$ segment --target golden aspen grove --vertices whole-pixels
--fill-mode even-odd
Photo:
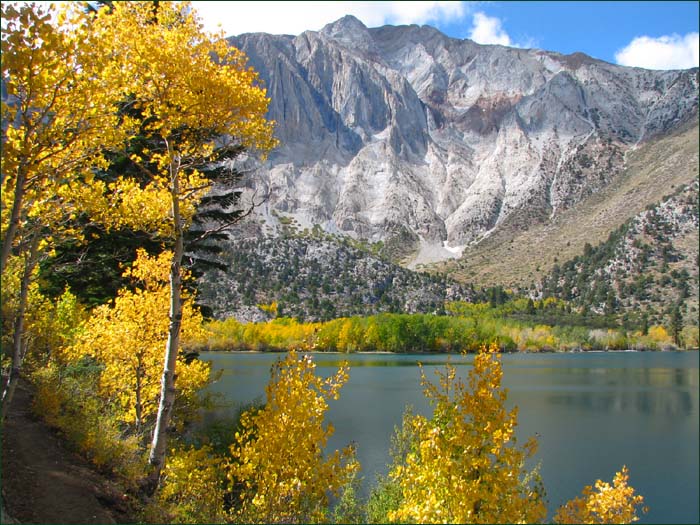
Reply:
[[[432,403],[432,416],[405,416],[400,449],[386,479],[366,502],[354,493],[353,484],[361,468],[352,445],[331,452],[327,444],[335,429],[325,420],[330,401],[338,398],[352,371],[345,364],[326,379],[318,374],[311,350],[326,347],[352,351],[387,340],[392,350],[401,348],[414,326],[401,317],[302,324],[288,318],[243,327],[234,320],[208,324],[196,305],[191,273],[184,266],[185,238],[202,203],[215,184],[231,180],[211,173],[209,167],[245,152],[262,160],[275,147],[274,124],[265,117],[270,99],[243,52],[228,45],[223,35],[204,32],[193,2],[112,2],[92,11],[77,3],[45,9],[34,4],[2,4],[2,83],[7,96],[2,103],[2,318],[3,420],[20,377],[31,384],[34,410],[97,467],[118,481],[141,523],[315,523],[376,521],[398,523],[545,523],[545,491],[536,469],[526,467],[538,448],[534,438],[521,445],[516,442],[517,409],[507,410],[499,345],[459,337],[477,322],[465,313],[479,307],[453,304],[466,317],[444,322],[445,334],[424,344],[443,350],[477,351],[465,385],[451,364],[439,373],[437,385],[421,372],[425,396]],[[193,440],[194,424],[211,402],[205,389],[214,379],[209,364],[190,351],[229,327],[252,346],[259,343],[290,350],[273,368],[263,404],[244,411],[220,444],[205,433]],[[69,287],[54,297],[47,293],[45,264],[66,239],[80,246],[116,230],[138,231],[151,243],[134,250],[133,259],[121,267],[122,288],[103,304],[85,305]],[[632,523],[644,501],[628,484],[629,474],[624,466],[610,484],[599,480],[554,514],[555,523]],[[542,326],[538,333],[517,332],[520,347],[537,338],[550,343],[551,331]],[[275,317],[279,308],[275,302],[260,309]]]
[[[111,305],[105,305],[95,308],[91,316],[84,324],[74,343],[65,350],[63,359],[70,364],[90,357],[103,365],[99,380],[99,391],[104,399],[113,401],[119,423],[133,428],[135,433],[141,433],[144,428],[151,428],[157,412],[160,393],[160,375],[162,371],[163,341],[167,339],[169,321],[167,316],[169,300],[168,277],[172,254],[167,251],[154,258],[150,258],[140,250],[133,267],[124,272],[138,283],[134,290],[122,290]],[[208,383],[209,365],[197,359],[187,363],[181,353],[177,361],[180,375],[177,392],[180,407],[197,406],[195,399],[197,393]],[[202,330],[202,316],[194,309],[192,297],[185,295],[183,299],[183,317],[181,330],[184,338],[196,337]]]

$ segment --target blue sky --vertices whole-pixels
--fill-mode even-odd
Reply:
[[[353,14],[369,27],[412,23],[432,25],[452,37],[472,39],[480,43],[542,48],[567,54],[579,51],[609,62],[653,69],[674,69],[698,66],[698,39],[699,1],[547,2],[337,2],[205,2],[193,2],[207,28],[214,30],[219,22],[227,35],[261,31],[277,34],[283,33],[296,35],[306,30],[316,30],[346,14]]]

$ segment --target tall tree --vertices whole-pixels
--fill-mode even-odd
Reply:
[[[19,282],[18,302],[13,321],[13,363],[2,397],[2,417],[7,413],[22,363],[28,290],[38,262],[50,249],[57,236],[76,236],[69,222],[81,211],[102,204],[103,185],[94,179],[91,167],[103,164],[102,150],[123,140],[122,130],[117,126],[113,84],[100,78],[104,55],[92,52],[94,41],[84,29],[85,13],[59,11],[55,22],[53,7],[45,10],[34,4],[18,6],[2,3],[2,17],[5,25],[2,32],[2,158],[0,216],[0,270],[4,278],[10,257],[19,257],[23,268]]]
[[[170,323],[164,358],[160,402],[149,458],[153,468],[152,479],[156,484],[165,460],[168,426],[175,396],[175,369],[179,345],[182,314],[182,268],[185,234],[193,219],[196,207],[211,189],[214,181],[203,173],[212,163],[219,162],[225,153],[242,147],[262,155],[276,144],[272,136],[273,124],[265,119],[269,99],[257,81],[257,74],[246,65],[246,58],[241,52],[228,46],[222,34],[212,35],[204,32],[190,4],[185,2],[125,2],[113,4],[111,12],[99,10],[91,27],[100,40],[103,52],[112,58],[101,73],[108,77],[119,77],[123,82],[124,94],[132,98],[132,105],[140,114],[138,135],[148,141],[149,147],[129,153],[130,159],[140,167],[147,181],[145,186],[126,180],[118,180],[108,186],[115,197],[113,211],[126,218],[140,217],[142,227],[167,239],[172,252],[170,271]],[[125,115],[123,125],[132,125],[135,120]]]
[[[673,308],[671,314],[671,334],[673,338],[674,344],[679,347],[681,346],[681,335],[683,328],[683,319],[681,309],[681,303],[677,303]]]

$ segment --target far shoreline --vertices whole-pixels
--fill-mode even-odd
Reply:
[[[351,352],[296,349],[267,349],[263,350],[241,349],[221,350],[203,349],[192,352],[198,354],[204,353],[221,354],[283,354],[294,350],[299,353],[317,355],[327,354],[332,355],[443,355],[447,356],[476,355],[478,352],[449,352],[417,351],[405,352],[377,351],[359,351]],[[682,349],[676,348],[654,349],[591,349],[541,350],[531,351],[527,350],[505,351],[498,352],[502,355],[526,355],[549,354],[583,354],[598,353],[602,354],[613,353],[675,353],[698,352],[700,348]]]

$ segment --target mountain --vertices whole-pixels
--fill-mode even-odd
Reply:
[[[584,198],[576,205],[546,220],[525,227],[515,218],[507,220],[494,232],[477,244],[469,247],[462,258],[431,265],[429,270],[447,274],[457,280],[490,287],[495,283],[512,288],[529,287],[539,280],[557,265],[582,254],[586,244],[596,245],[606,240],[611,232],[622,226],[625,222],[683,186],[698,180],[698,121],[691,125],[683,126],[670,134],[652,139],[625,154],[625,167],[607,186]]]
[[[464,255],[461,262],[471,265],[473,249],[506,231],[528,231],[556,224],[622,180],[635,180],[630,164],[658,141],[697,131],[698,95],[698,68],[680,71],[653,71],[612,65],[579,53],[565,55],[539,50],[479,45],[471,41],[449,38],[430,26],[367,27],[349,15],[317,32],[308,31],[296,36],[255,33],[231,38],[230,43],[245,52],[267,88],[271,101],[268,117],[276,121],[280,145],[256,174],[256,190],[269,196],[260,213],[268,230],[280,230],[280,218],[293,219],[305,229],[319,224],[326,232],[346,235],[395,248],[390,254],[412,267]],[[682,184],[697,176],[697,155],[688,159]],[[605,234],[639,211],[632,205]],[[458,278],[469,276],[452,266]]]

